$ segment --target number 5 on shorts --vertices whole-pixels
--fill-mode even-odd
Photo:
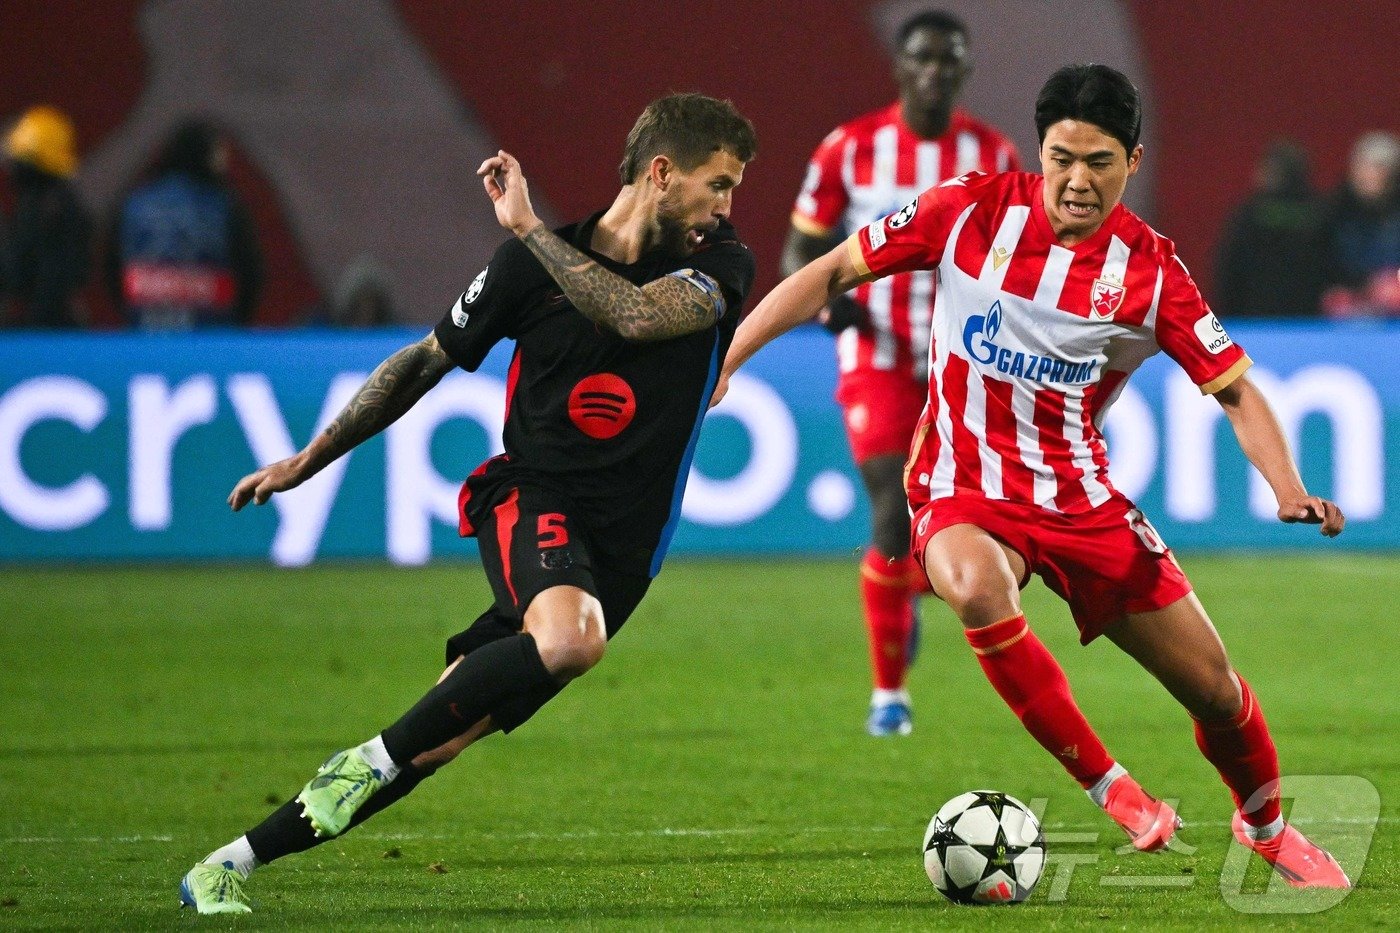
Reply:
[[[541,548],[561,547],[567,544],[569,540],[568,530],[565,526],[566,516],[561,513],[546,513],[539,516],[537,526],[538,541]]]

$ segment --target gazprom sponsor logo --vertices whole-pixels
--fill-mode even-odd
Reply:
[[[1087,384],[1095,378],[1096,361],[1081,362],[1023,352],[998,344],[995,339],[1001,328],[1003,309],[998,300],[988,310],[987,314],[970,316],[965,327],[963,337],[965,348],[971,359],[985,366],[992,366],[1002,374],[1043,383],[1074,384]]]

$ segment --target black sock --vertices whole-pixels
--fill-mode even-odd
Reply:
[[[533,635],[523,633],[490,642],[470,652],[444,680],[435,686],[410,710],[382,733],[385,748],[396,763],[402,764],[459,736],[510,698],[556,683],[541,660]]]
[[[283,856],[307,850],[331,838],[316,836],[308,820],[301,815],[302,805],[294,798],[281,806],[256,827],[245,834],[258,862],[265,864]],[[436,769],[421,769],[410,763],[402,767],[396,778],[369,798],[353,816],[347,831],[409,794],[420,782],[433,774]]]
[[[346,832],[405,797],[424,780],[436,772],[436,768],[420,768],[411,763],[402,767],[398,775],[388,784],[372,795],[353,815],[347,827]]]
[[[491,710],[492,724],[505,733],[510,733],[529,719],[545,705],[562,691],[564,686],[551,682],[511,696]]]

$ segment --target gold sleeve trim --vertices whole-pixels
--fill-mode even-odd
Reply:
[[[861,248],[859,230],[847,239],[848,254],[855,269],[866,280],[874,277],[865,259]]]
[[[1218,377],[1200,386],[1200,390],[1203,395],[1215,394],[1233,382],[1254,364],[1248,355],[1244,356]]]

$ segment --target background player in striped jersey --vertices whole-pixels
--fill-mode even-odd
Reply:
[[[852,451],[872,505],[872,540],[861,566],[861,599],[869,639],[874,685],[867,729],[873,735],[907,734],[911,730],[910,699],[904,685],[915,638],[915,595],[927,591],[925,578],[910,555],[909,522],[901,472],[925,397],[934,273],[924,269],[863,284],[830,300],[823,323],[838,336],[838,394]],[[1003,135],[955,105],[971,68],[967,28],[961,19],[945,11],[925,11],[906,20],[897,32],[894,74],[900,93],[897,102],[843,124],[824,139],[813,155],[792,214],[792,225],[783,254],[783,274],[792,274],[868,223],[890,214],[926,188],[971,171],[998,172],[1020,168],[1014,145]]]
[[[1301,887],[1350,887],[1336,861],[1282,820],[1277,753],[1256,697],[1230,664],[1220,638],[1177,563],[1140,510],[1111,485],[1101,424],[1109,406],[1142,361],[1162,348],[1223,408],[1245,453],[1275,492],[1281,521],[1319,524],[1328,537],[1340,533],[1345,520],[1334,503],[1307,493],[1273,411],[1245,373],[1251,363],[1208,308],[1171,244],[1121,205],[1123,190],[1142,159],[1140,97],[1125,76],[1103,65],[1076,65],[1054,73],[1035,104],[1043,177],[1024,173],[965,176],[929,190],[890,218],[876,221],[778,286],[738,330],[717,389],[757,348],[857,283],[916,268],[938,270],[927,408],[921,417],[905,482],[914,514],[913,547],[935,591],[957,614],[990,682],[1030,731],[1145,852],[1165,847],[1181,823],[1171,808],[1151,797],[1109,754],[1078,709],[1061,667],[1028,627],[1018,597],[1032,570],[1069,604],[1084,643],[1104,633],[1162,682],[1195,719],[1196,742],[1235,797],[1235,839],[1262,855],[1291,884]]]

